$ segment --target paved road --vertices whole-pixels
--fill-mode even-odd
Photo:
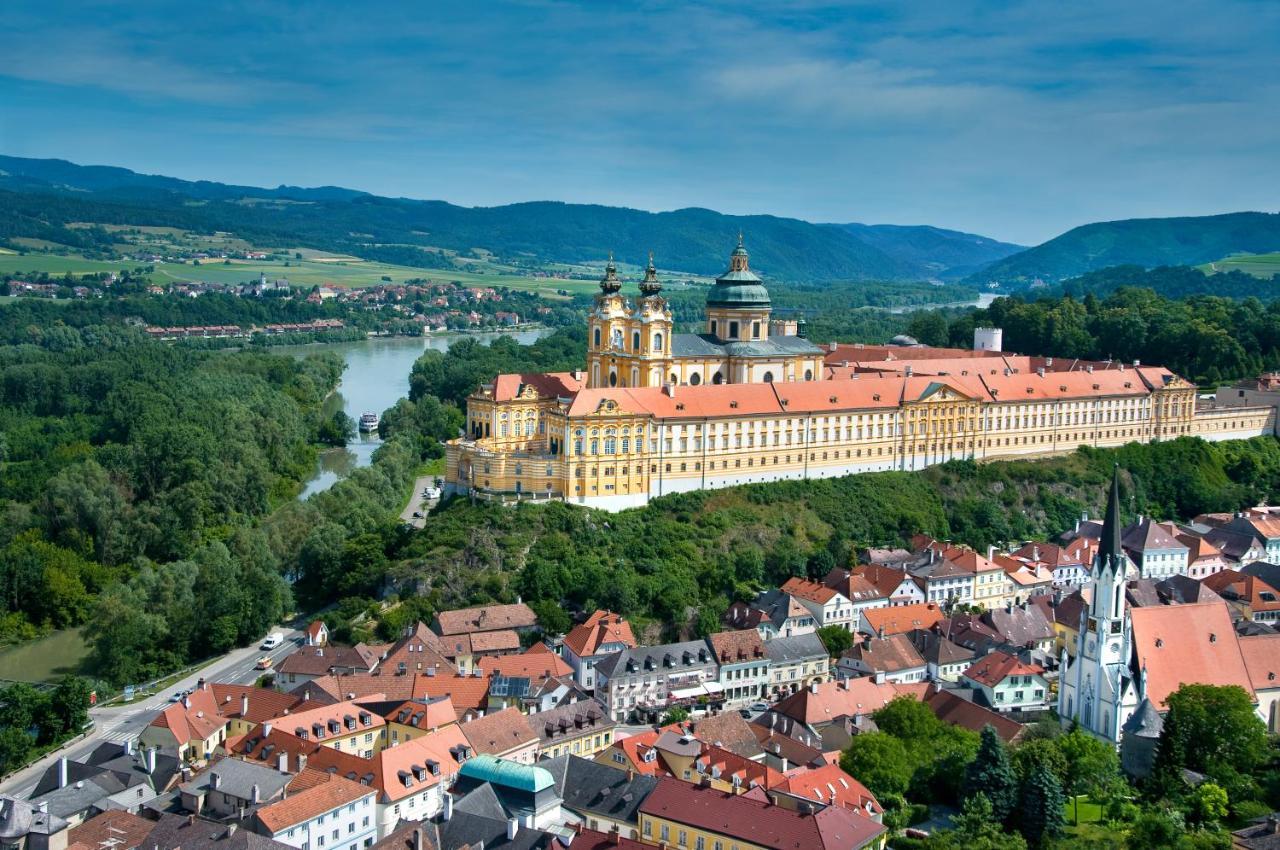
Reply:
[[[429,475],[420,477],[415,480],[409,502],[400,515],[400,520],[417,528],[425,527],[425,515],[439,501],[435,499],[428,500],[422,495],[425,490],[433,486],[436,476]],[[424,515],[420,517],[413,517],[414,512]]]
[[[199,680],[236,684],[252,684],[263,672],[255,668],[257,660],[265,655],[271,656],[274,664],[296,649],[304,632],[284,627],[272,629],[286,636],[281,646],[269,652],[261,650],[257,645],[235,649],[172,685],[164,692],[128,705],[111,704],[94,708],[89,712],[96,725],[86,737],[0,781],[0,793],[26,797],[47,768],[63,755],[72,760],[85,756],[103,742],[121,743],[136,738],[154,715],[168,704],[170,696],[183,690],[195,688]]]

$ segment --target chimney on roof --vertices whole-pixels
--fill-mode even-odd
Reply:
[[[297,768],[299,773],[306,769],[307,762],[307,755],[303,753],[299,753],[297,756]]]
[[[250,801],[251,804],[256,804],[260,802],[261,794],[261,790],[259,785],[255,783],[251,786]]]
[[[215,772],[211,772],[209,779],[209,788],[216,790],[220,787],[221,781],[220,776]]]
[[[277,760],[277,767],[279,772],[287,774],[288,772],[288,753],[284,751],[279,753]]]
[[[154,774],[156,769],[156,763],[157,747],[148,748],[144,753],[144,760],[145,768],[148,774]]]
[[[412,837],[412,850],[422,850],[423,842],[423,832],[421,827],[418,827],[413,830]]]
[[[444,794],[444,801],[442,817],[443,821],[446,822],[450,821],[453,813],[453,794],[446,791]]]
[[[247,692],[241,696],[241,706],[240,715],[242,719],[247,718],[249,707],[249,696]]]
[[[810,683],[810,693],[816,695],[818,692],[818,685],[817,681],[815,681]]]
[[[68,783],[68,760],[65,756],[58,759],[58,788],[65,788]]]
[[[510,842],[514,841],[519,828],[519,823],[517,818],[512,817],[508,817],[507,821],[506,830],[507,841]]]
[[[874,681],[876,685],[885,684],[886,679],[886,675],[884,670],[876,670],[874,676]]]
[[[662,392],[670,397],[674,398],[676,394],[675,384],[669,382],[665,382],[662,387]]]
[[[132,739],[126,739],[122,745],[123,750],[123,754],[131,756],[133,753],[133,743]]]
[[[190,709],[191,705],[189,696],[184,696],[182,702],[184,709]]]
[[[988,560],[993,560],[996,550],[996,545],[989,545],[987,548],[987,554],[986,556]]]

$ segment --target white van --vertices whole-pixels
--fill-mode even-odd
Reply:
[[[283,642],[284,637],[282,633],[278,632],[273,632],[268,635],[259,647],[264,650],[270,650],[280,646]]]

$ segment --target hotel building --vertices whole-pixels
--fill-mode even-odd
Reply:
[[[500,375],[468,397],[465,435],[447,444],[447,490],[500,501],[557,499],[610,510],[639,506],[665,494],[767,481],[832,477],[872,471],[913,470],[954,459],[986,460],[1060,455],[1084,445],[1107,447],[1193,435],[1214,441],[1276,433],[1276,407],[1198,405],[1195,386],[1163,367],[1007,354],[995,349],[999,335],[981,328],[979,350],[928,348],[911,343],[886,346],[816,345],[804,338],[802,323],[772,319],[769,295],[739,239],[727,271],[709,288],[703,333],[674,334],[672,316],[651,259],[634,302],[620,295],[622,284],[611,259],[589,317],[586,371]]]

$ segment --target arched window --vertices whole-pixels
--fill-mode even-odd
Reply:
[[[604,442],[604,453],[607,455],[611,455],[616,454],[616,444],[617,442],[615,437],[611,435],[605,437]]]
[[[514,474],[517,476],[521,475],[523,471],[522,464],[517,462],[514,467]]]
[[[638,353],[641,347],[641,336],[639,331],[633,331],[632,344],[633,352]]]
[[[763,381],[767,383],[771,383],[774,381],[774,377],[772,371],[766,371],[763,376]]]
[[[499,429],[500,437],[506,437],[508,430],[508,426],[506,422],[502,422]]]
[[[813,380],[813,373],[811,369],[806,369],[804,375],[804,380],[809,381]]]
[[[701,383],[701,379],[700,374],[694,372],[690,377],[689,381],[690,385],[695,386],[699,385]]]
[[[599,348],[601,344],[601,329],[597,326],[594,330],[594,347]]]
[[[621,452],[626,455],[630,450],[630,439],[624,436],[621,440]]]
[[[530,418],[525,420],[525,431],[524,429],[525,436],[533,436],[535,428],[535,423],[534,419]]]
[[[669,377],[669,382],[674,385],[679,383],[678,375],[674,372],[672,372]]]
[[[611,343],[614,350],[622,351],[623,347],[623,334],[621,329],[614,329],[612,333]]]
[[[618,382],[617,375],[616,371],[611,371],[609,377],[609,383],[610,387],[616,387]]]
[[[660,333],[655,333],[653,339],[653,350],[659,353],[663,351],[663,335]]]
[[[731,321],[729,324],[729,339],[737,339],[739,335],[739,325],[737,321]]]
[[[598,363],[592,364],[592,380],[591,382],[593,387],[600,387],[600,367]]]
[[[631,386],[639,386],[640,380],[639,375],[639,371],[638,367],[633,367],[631,371]]]
[[[724,380],[722,372],[718,371],[713,375],[712,383],[717,385],[722,384]]]
[[[595,455],[599,453],[599,443],[598,439],[592,439],[590,443],[590,454]]]
[[[718,335],[718,324],[717,320],[712,319],[710,323],[710,333],[713,337]]]

